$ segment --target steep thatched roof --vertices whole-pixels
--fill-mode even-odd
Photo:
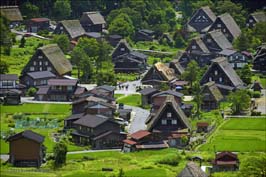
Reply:
[[[202,171],[200,167],[193,162],[188,162],[186,166],[177,177],[207,177],[208,175]]]
[[[156,62],[158,63],[154,64],[154,68],[159,72],[162,77],[168,81],[170,81],[176,78],[175,77],[173,70],[168,67],[164,64],[160,62]]]
[[[87,19],[85,18],[89,18],[94,25],[101,24],[106,24],[106,23],[103,16],[98,12],[94,11],[92,12],[83,12],[83,14],[80,20],[83,21]]]
[[[81,25],[79,21],[80,20],[64,20],[60,22],[63,26],[67,32],[70,36],[72,38],[80,37],[81,36],[85,34],[85,31]]]
[[[147,130],[152,130],[152,129],[159,120],[162,115],[168,106],[171,106],[178,116],[178,117],[182,123],[183,122],[185,126],[189,129],[191,129],[191,127],[189,121],[187,117],[184,113],[180,106],[179,106],[175,100],[174,96],[170,95],[169,94],[166,99],[162,106],[160,108],[153,117],[149,119],[150,120],[146,122],[147,126]]]
[[[214,30],[214,31],[209,32],[206,34],[211,36],[211,37],[217,44],[221,49],[228,49],[233,48],[232,44],[231,44],[222,32],[218,30]]]
[[[233,36],[235,38],[236,38],[241,34],[241,30],[233,18],[229,13],[225,13],[217,17],[217,19],[220,19],[224,24]]]
[[[39,48],[38,50],[41,50],[43,53],[52,64],[53,66],[60,75],[66,74],[72,70],[72,66],[69,60],[66,59],[64,54],[60,48],[59,48],[57,44],[50,44]]]
[[[206,88],[208,90],[211,95],[212,93],[212,95],[217,102],[221,101],[223,98],[223,96],[218,88],[215,84],[215,82],[209,82],[205,84],[204,85],[202,89],[202,92],[204,92]]]
[[[266,22],[266,13],[264,12],[255,12],[251,14],[250,14],[256,21],[257,22]]]
[[[11,22],[23,21],[23,19],[19,9],[18,6],[0,6],[0,11],[2,16],[3,15],[5,17]]]

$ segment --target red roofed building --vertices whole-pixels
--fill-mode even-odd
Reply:
[[[27,30],[28,32],[32,32],[37,33],[38,31],[45,30],[49,30],[50,23],[50,19],[46,18],[32,18],[32,20],[31,18],[27,24]]]
[[[130,152],[138,150],[153,149],[158,149],[167,148],[168,146],[166,142],[158,140],[156,138],[153,134],[148,131],[144,130],[140,130],[136,132],[130,135],[129,135],[128,139],[123,140],[124,144],[123,149],[121,149],[125,152]]]
[[[198,122],[197,125],[197,131],[198,133],[203,132],[208,132],[208,128],[209,124],[208,122]]]
[[[238,170],[239,166],[239,161],[237,156],[238,155],[231,152],[225,151],[223,152],[217,153],[215,158],[212,163],[213,164],[213,168],[212,170],[213,172],[226,171],[234,171]]]

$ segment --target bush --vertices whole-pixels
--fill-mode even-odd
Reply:
[[[15,119],[20,119],[24,118],[25,115],[22,113],[17,113],[12,116],[14,120]]]
[[[41,30],[37,32],[38,35],[43,36],[47,36],[49,33],[49,31],[47,30]]]
[[[157,163],[162,164],[170,165],[173,166],[177,166],[179,163],[181,159],[180,155],[179,154],[175,154],[173,155],[169,155],[158,161]]]
[[[37,89],[33,87],[32,87],[28,89],[26,95],[29,96],[34,96],[37,91]]]
[[[261,116],[261,112],[253,111],[251,112],[251,116]]]
[[[252,95],[253,98],[260,98],[261,94],[259,91],[254,91]]]
[[[14,123],[10,123],[9,122],[8,127],[13,128],[15,128],[15,124]]]

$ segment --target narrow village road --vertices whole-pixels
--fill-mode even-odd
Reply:
[[[150,113],[150,111],[148,110],[143,109],[138,107],[136,107],[125,105],[125,109],[132,109],[132,115],[131,122],[129,126],[128,133],[130,133],[130,134],[135,132],[139,130],[145,130],[146,128],[145,122],[148,117]]]
[[[266,114],[266,89],[262,89],[264,90],[261,90],[262,95],[261,98],[256,99],[256,103],[258,104],[256,111],[261,112],[261,114]]]

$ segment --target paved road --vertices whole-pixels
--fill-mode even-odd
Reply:
[[[14,29],[11,29],[11,32],[16,34],[19,35],[23,35],[28,34],[28,35],[36,37],[42,39],[47,40],[51,40],[51,39],[43,37],[43,36],[38,35],[35,33],[26,32],[18,31]]]
[[[256,103],[258,104],[256,111],[263,113],[261,114],[266,114],[266,89],[265,89],[261,91],[262,93],[262,94],[261,98],[256,99]]]
[[[128,129],[128,133],[133,133],[139,130],[143,130],[147,128],[146,127],[145,122],[148,117],[150,113],[149,110],[141,109],[143,108],[136,107],[125,105],[125,109],[132,109],[132,115],[131,122]]]
[[[122,85],[127,86],[128,84],[128,89],[124,88],[123,89],[119,89],[119,87],[117,87],[116,91],[115,89],[115,94],[123,94],[127,95],[132,94],[138,94],[138,92],[136,92],[136,88],[137,86],[141,86],[142,85],[140,81],[141,80],[137,80],[135,81],[125,82],[120,85]]]
[[[73,102],[58,102],[52,101],[54,102],[50,101],[38,101],[32,100],[35,98],[33,97],[21,97],[21,103],[29,103],[44,104],[70,104]]]

